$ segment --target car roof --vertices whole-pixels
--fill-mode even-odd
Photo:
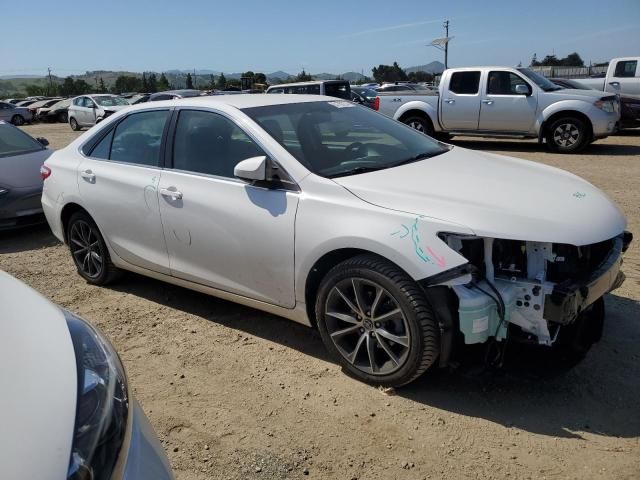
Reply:
[[[346,80],[333,79],[329,80],[317,80],[301,82],[296,82],[280,84],[270,86],[269,89],[272,89],[281,87],[300,86],[311,85],[331,83],[350,83]]]
[[[146,103],[139,106],[137,105],[131,107],[135,109],[141,109],[156,108],[164,105],[171,106],[180,106],[217,107],[223,105],[234,107],[238,109],[285,104],[291,104],[324,101],[345,101],[337,98],[317,95],[275,94],[276,95],[256,94],[241,94],[235,95],[223,95],[191,97],[179,99],[158,101],[151,104]]]

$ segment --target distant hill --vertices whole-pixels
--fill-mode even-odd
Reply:
[[[360,73],[356,72],[346,72],[341,75],[341,77],[345,80],[346,80],[350,82],[353,82],[361,80],[365,78],[365,76]]]
[[[288,73],[283,71],[277,71],[270,73],[266,74],[267,80],[270,81],[273,79],[285,80],[290,77],[293,77],[294,75]]]
[[[425,65],[415,66],[404,69],[406,73],[409,73],[421,71],[433,74],[443,73],[444,69],[444,63],[437,61],[433,61]]]

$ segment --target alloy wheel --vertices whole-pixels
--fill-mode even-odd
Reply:
[[[99,239],[99,235],[91,225],[83,220],[78,220],[72,224],[69,236],[70,249],[77,267],[89,278],[96,278],[100,276],[104,267],[104,254]]]
[[[408,125],[409,126],[414,129],[422,133],[426,133],[425,127],[424,127],[423,123],[416,120],[409,122]]]
[[[377,375],[389,375],[400,369],[406,361],[410,348],[410,332],[407,320],[398,302],[385,288],[370,280],[352,277],[340,281],[329,292],[325,306],[325,321],[328,333],[333,343],[341,355],[354,367],[368,374]]]
[[[563,123],[558,125],[554,131],[553,136],[554,141],[558,146],[563,147],[571,147],[577,143],[580,136],[580,132],[578,128],[575,124],[569,123]]]

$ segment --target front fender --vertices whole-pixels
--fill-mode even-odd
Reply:
[[[435,131],[440,131],[441,129],[439,125],[437,113],[437,104],[436,107],[426,102],[417,100],[408,102],[400,106],[394,115],[394,120],[399,120],[402,116],[411,111],[419,111],[427,115],[430,119]],[[437,97],[434,96],[437,102]]]
[[[583,114],[592,121],[594,110],[597,108],[591,102],[573,99],[574,100],[565,100],[554,103],[541,110],[536,118],[535,127],[538,134],[542,133],[541,129],[545,121],[547,121],[552,116],[558,113],[566,111],[567,112],[579,112]]]

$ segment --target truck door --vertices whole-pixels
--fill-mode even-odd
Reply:
[[[467,71],[458,71],[454,72],[450,75],[448,85],[444,85],[442,90],[440,99],[441,111],[440,119],[442,124],[446,130],[477,130],[480,108],[480,94],[479,89],[481,73],[479,70],[471,70]]]
[[[532,86],[519,75],[510,71],[501,71],[495,70],[489,72],[486,78],[486,85],[483,90],[480,113],[479,129],[497,132],[529,132],[534,122],[537,105],[537,99]]]
[[[613,71],[613,75],[607,76],[605,87],[606,92],[640,95],[640,70],[638,66],[638,59],[632,60],[618,60]],[[608,70],[611,71],[611,66]]]

